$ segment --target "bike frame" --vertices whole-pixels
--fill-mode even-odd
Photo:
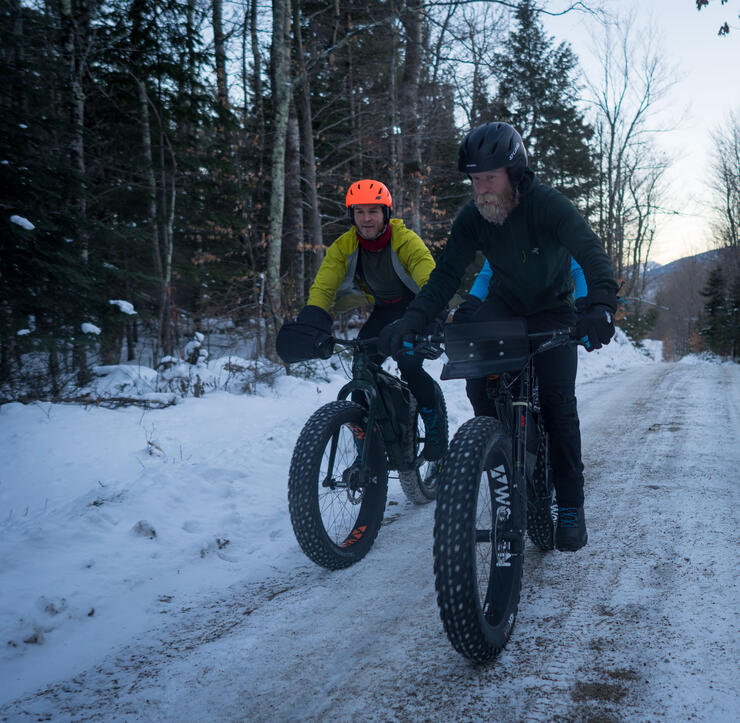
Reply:
[[[567,327],[549,331],[526,334],[530,350],[523,359],[524,363],[516,370],[502,371],[497,374],[499,383],[498,393],[493,397],[499,421],[504,424],[513,444],[512,452],[515,480],[519,483],[533,473],[537,457],[537,444],[544,440],[546,446],[545,471],[549,476],[549,448],[547,435],[543,435],[541,413],[534,409],[533,398],[533,391],[535,384],[533,362],[534,356],[561,345],[574,342],[574,328]],[[532,445],[533,449],[528,451],[527,441],[532,433],[531,424],[536,424],[536,444]],[[435,343],[445,343],[445,337],[436,336],[424,337],[424,341]],[[447,378],[460,377],[459,373]],[[514,356],[521,352],[515,348]],[[535,421],[535,413],[539,415]]]
[[[369,358],[368,349],[377,344],[377,338],[362,340],[351,340],[333,339],[336,345],[353,349],[352,379],[339,390],[337,400],[347,400],[354,391],[362,392],[368,400],[367,417],[367,429],[360,454],[361,464],[362,484],[366,481],[369,470],[368,459],[373,440],[373,436],[378,428],[382,436],[390,463],[391,469],[404,469],[414,465],[404,458],[402,442],[408,432],[408,421],[400,419],[394,406],[385,402],[379,385],[386,383],[389,387],[399,386],[402,393],[410,400],[411,396],[406,383],[390,374]],[[336,435],[332,440],[329,463],[329,477],[332,474],[338,440]]]
[[[540,411],[534,409],[533,391],[535,384],[533,361],[534,356],[557,346],[567,343],[573,343],[572,337],[573,329],[567,329],[529,334],[528,338],[532,344],[542,341],[531,353],[525,365],[517,372],[505,372],[500,375],[499,393],[494,400],[499,418],[507,427],[513,442],[513,458],[517,479],[533,473],[536,462],[537,446],[544,441],[546,445],[546,462],[549,462],[549,447],[547,435],[543,435]],[[530,427],[536,423],[534,445],[530,445],[534,449],[528,449],[528,441],[532,432]],[[512,391],[512,387],[518,380],[518,388],[516,394]],[[550,475],[549,464],[545,464],[546,475]],[[501,390],[502,385],[506,391]]]

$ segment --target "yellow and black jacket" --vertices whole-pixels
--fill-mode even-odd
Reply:
[[[357,274],[359,246],[356,230],[354,226],[337,238],[328,249],[310,289],[307,305],[317,306],[327,311],[340,311],[375,301],[369,289],[362,283]],[[406,227],[401,219],[391,219],[391,256],[393,269],[406,287],[416,294],[427,281],[435,263],[430,251],[418,235]]]

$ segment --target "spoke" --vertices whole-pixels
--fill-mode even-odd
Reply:
[[[494,486],[491,482],[489,471],[486,470],[480,481],[478,492],[478,500],[476,510],[475,551],[476,557],[477,579],[478,594],[481,607],[485,609],[486,600],[488,593],[492,562],[493,548],[491,543],[493,531],[492,526],[492,509],[491,502]]]
[[[337,545],[341,545],[355,527],[361,506],[361,502],[350,500],[348,488],[342,477],[344,471],[352,465],[357,455],[353,433],[347,425],[342,425],[328,441],[324,451],[318,480],[319,510],[323,526],[330,539]],[[331,479],[328,477],[330,457],[333,443],[336,445]]]
[[[496,592],[501,587],[507,573],[507,567],[497,565],[498,559],[503,558],[502,543],[514,542],[518,537],[506,529],[508,516],[501,513],[501,506],[493,503],[506,494],[509,480],[502,464],[495,468],[483,470],[480,481],[476,514],[475,538],[478,592],[481,607],[486,615],[495,614]],[[507,560],[512,555],[507,552]]]

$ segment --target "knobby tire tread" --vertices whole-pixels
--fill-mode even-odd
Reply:
[[[525,521],[523,485],[512,488],[511,441],[498,421],[488,417],[477,417],[466,422],[456,433],[445,459],[435,513],[434,538],[434,572],[440,615],[449,640],[456,650],[474,663],[483,664],[496,657],[509,639],[514,626],[520,595]],[[506,607],[497,625],[491,625],[483,616],[478,589],[475,545],[474,541],[479,481],[488,462],[495,457],[506,461],[512,519],[518,531],[518,555],[508,589],[503,591]]]
[[[555,521],[553,520],[551,507],[554,501],[554,491],[551,483],[548,488],[545,452],[545,445],[540,443],[532,479],[528,481],[527,500],[527,534],[534,545],[543,552],[555,550]]]
[[[371,456],[377,483],[367,486],[362,502],[358,505],[356,525],[367,525],[360,539],[346,547],[338,545],[329,537],[323,523],[319,506],[319,479],[322,457],[335,431],[347,422],[366,429],[365,410],[358,404],[348,401],[334,401],[321,407],[308,419],[297,440],[291,460],[288,488],[289,512],[295,535],[304,553],[317,565],[334,570],[345,568],[361,560],[370,550],[381,526],[387,498],[387,471],[385,451],[380,432],[375,435]]]

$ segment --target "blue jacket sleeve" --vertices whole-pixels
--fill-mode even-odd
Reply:
[[[487,259],[481,269],[471,287],[469,293],[483,301],[486,299],[489,291],[489,286],[493,273],[492,269]],[[583,269],[573,257],[571,260],[571,272],[575,287],[575,297],[576,299],[587,295],[587,286]]]
[[[571,273],[575,286],[575,299],[577,299],[587,295],[588,290],[584,272],[582,268],[574,258],[571,258]]]
[[[486,299],[489,292],[489,285],[493,272],[487,258],[471,287],[469,293],[483,301]]]

